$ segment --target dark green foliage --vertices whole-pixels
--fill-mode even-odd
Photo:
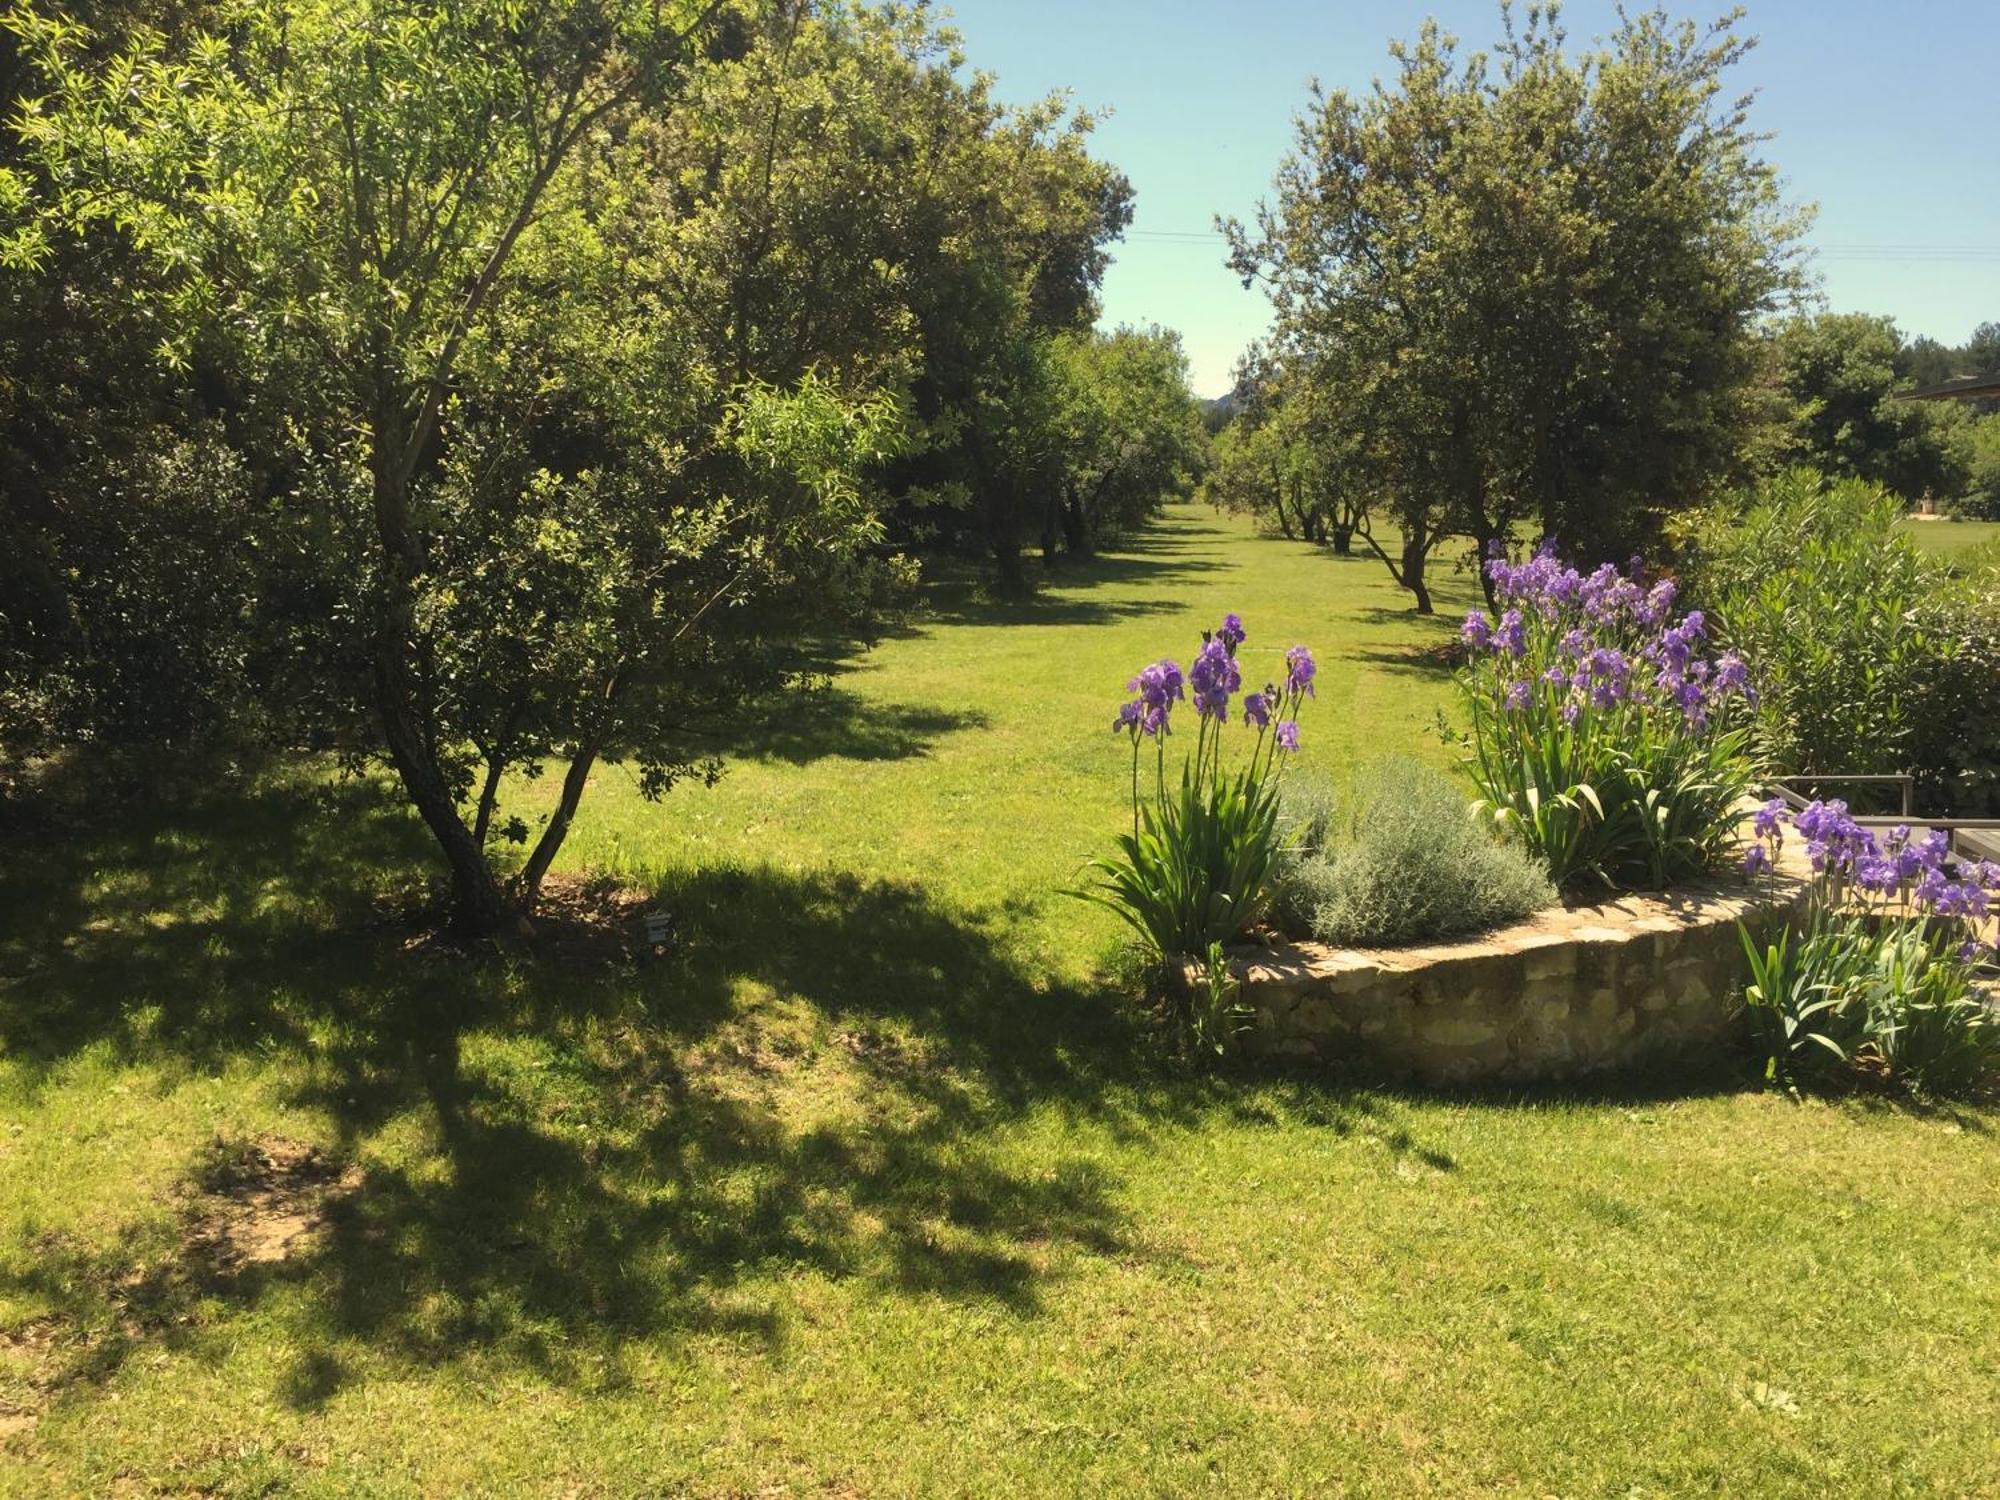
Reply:
[[[1300,843],[1281,865],[1275,909],[1288,928],[1325,942],[1347,946],[1390,946],[1433,941],[1483,931],[1520,919],[1555,903],[1557,895],[1540,863],[1517,845],[1498,841],[1471,817],[1466,796],[1449,777],[1407,758],[1392,758],[1371,768],[1359,779],[1346,817],[1342,818],[1327,787],[1302,779],[1285,784],[1283,822]]]
[[[1959,378],[2000,374],[2000,321],[1988,320],[1980,324],[1962,346],[1952,347],[1926,336],[1920,336],[1903,345],[1897,356],[1897,372],[1919,387],[1939,385]]]
[[[1956,506],[1957,513],[1967,519],[2000,520],[2000,412],[1980,417],[1968,425],[1963,435],[1967,475],[1966,487]]]
[[[31,752],[84,738],[187,742],[219,731],[335,748],[392,765],[450,865],[460,920],[483,931],[513,927],[560,848],[595,765],[626,761],[651,792],[715,767],[701,743],[717,712],[798,677],[808,638],[865,631],[912,579],[899,543],[976,544],[1014,574],[1067,466],[1083,476],[1078,535],[1110,534],[1189,481],[1200,433],[1165,336],[1088,334],[1108,243],[1129,217],[1128,187],[1086,149],[1090,121],[1057,101],[1008,109],[921,10],[622,0],[386,6],[312,3],[175,11],[173,26],[90,35],[29,6],[11,12],[8,87],[45,96],[0,149],[0,257],[22,290],[0,317],[0,347],[29,377],[4,388],[8,467],[0,510],[0,749]],[[562,770],[562,789],[521,869],[492,836],[522,826],[497,800],[546,765]]]
[[[1879,484],[1905,500],[1956,498],[1969,481],[1959,428],[1966,414],[1955,406],[1897,400],[1897,393],[1917,383],[1898,372],[1905,348],[1893,322],[1886,317],[1830,313],[1790,320],[1777,333],[1775,348],[1778,377],[1791,408],[1785,453],[1791,462]]]

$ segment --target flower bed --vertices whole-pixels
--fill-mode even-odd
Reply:
[[[1737,923],[1762,931],[1793,912],[1807,890],[1804,867],[1788,858],[1773,876],[1756,884],[1722,881],[1686,886],[1666,895],[1632,895],[1591,905],[1572,902],[1467,942],[1378,950],[1337,949],[1307,942],[1235,953],[1231,968],[1250,1022],[1241,1039],[1247,1052],[1267,1057],[1351,1063],[1433,1084],[1531,1081],[1579,1076],[1732,1040],[1741,1034],[1743,954]]]

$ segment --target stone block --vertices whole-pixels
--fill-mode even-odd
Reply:
[[[1522,956],[1523,978],[1531,984],[1547,980],[1572,978],[1578,973],[1578,950],[1574,944],[1566,942],[1529,951]]]
[[[1499,1039],[1502,1035],[1502,1029],[1491,1021],[1461,1016],[1440,1016],[1426,1021],[1418,1032],[1422,1040],[1438,1047],[1449,1048],[1476,1047]]]

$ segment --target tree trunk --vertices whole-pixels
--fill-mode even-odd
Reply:
[[[390,759],[409,798],[444,853],[452,880],[452,925],[471,936],[491,937],[520,929],[523,920],[509,904],[479,845],[459,814],[456,799],[435,755],[435,733],[424,723],[412,661],[415,581],[423,567],[422,551],[408,521],[409,470],[402,451],[409,439],[407,414],[390,389],[378,390],[372,454],[372,500],[378,540],[384,555],[387,597],[373,642],[373,681],[375,706]]]
[[[1332,529],[1332,549],[1336,555],[1344,557],[1351,555],[1354,530],[1351,526],[1335,524]]]
[[[519,913],[510,906],[479,845],[458,813],[455,799],[437,763],[413,705],[403,641],[386,627],[377,642],[375,668],[376,706],[389,756],[409,799],[437,841],[449,867],[452,883],[452,925],[471,936],[490,937],[517,931],[523,926]]]
[[[1403,543],[1401,564],[1402,584],[1414,595],[1416,612],[1429,616],[1434,613],[1433,602],[1425,581],[1427,550],[1424,539],[1420,533],[1407,538]]]
[[[587,741],[581,745],[566,771],[557,805],[520,876],[519,883],[524,906],[531,908],[538,897],[542,882],[567,836],[600,749],[596,741]]]
[[[1292,540],[1294,535],[1290,519],[1284,503],[1284,482],[1281,470],[1274,464],[1272,468],[1272,484],[1271,497],[1281,533],[1288,540]]]
[[[483,850],[488,840],[492,816],[497,804],[497,792],[504,768],[504,760],[499,752],[481,752],[487,766],[477,805],[475,819],[471,831],[474,842]]]
[[[1080,557],[1088,557],[1091,550],[1085,509],[1080,497],[1071,492],[1065,501],[1062,516],[1066,544],[1071,554]]]
[[[1010,542],[995,539],[992,544],[998,588],[1003,595],[1018,596],[1028,593],[1028,584],[1018,547]]]

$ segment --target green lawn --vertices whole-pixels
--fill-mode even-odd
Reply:
[[[1110,919],[1057,893],[1120,822],[1126,759],[1106,729],[1125,676],[1234,606],[1248,618],[1254,663],[1303,638],[1323,657],[1307,757],[1335,770],[1392,749],[1444,758],[1431,726],[1449,685],[1415,653],[1449,636],[1472,584],[1451,580],[1434,622],[1411,619],[1377,562],[1334,560],[1186,508],[1132,548],[1015,607],[945,587],[916,627],[841,661],[822,696],[741,731],[724,785],[646,805],[620,770],[599,773],[569,860],[659,886],[682,922],[682,947],[649,969],[467,963],[410,951],[377,892],[425,868],[413,823],[376,787],[279,770],[16,841],[0,882],[0,1488],[10,1493],[867,1495],[1176,1493],[1973,1494],[2000,1491],[2000,1146],[1995,1116],[1788,1102],[1750,1087],[1737,1067],[1563,1095],[1426,1097],[1307,1077],[1188,1078],[1158,1067],[1103,976]],[[250,1140],[313,1143],[356,1184],[286,1259],[235,1259],[212,1248],[216,1186]]]
[[[1949,560],[1960,559],[1975,551],[1992,548],[2000,542],[2000,521],[1910,520],[1906,525],[1910,535],[1925,549]]]

